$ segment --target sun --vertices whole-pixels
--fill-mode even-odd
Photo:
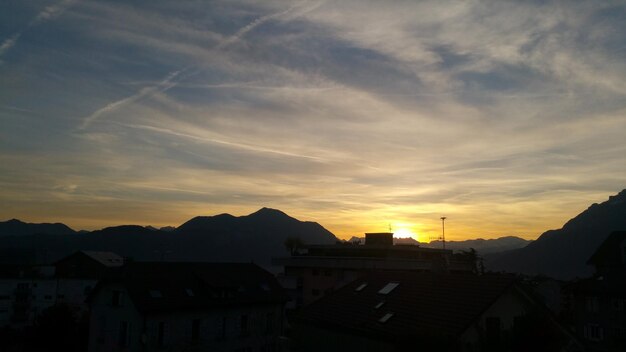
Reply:
[[[393,237],[398,238],[406,238],[410,237],[416,239],[417,237],[417,235],[409,229],[405,228],[397,228],[399,229],[395,229],[394,232]]]

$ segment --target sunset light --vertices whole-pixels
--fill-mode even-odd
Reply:
[[[393,230],[394,237],[397,238],[412,238],[416,240],[419,240],[418,235],[408,228],[398,228]]]
[[[626,351],[626,311],[624,304],[626,223],[626,1],[290,0],[221,0],[199,1],[145,0],[0,0],[0,351],[129,352],[176,351],[388,352],[420,349],[438,351]]]

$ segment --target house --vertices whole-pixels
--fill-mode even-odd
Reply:
[[[62,303],[68,305],[79,316],[87,311],[86,299],[90,292],[108,269],[121,266],[124,259],[113,252],[99,252],[79,251],[64,258],[50,265],[31,266],[27,265],[6,265],[0,266],[0,326],[11,326],[15,328],[20,328],[33,325],[38,315],[44,310],[56,304]]]
[[[452,250],[425,248],[415,245],[393,245],[393,233],[367,233],[364,245],[348,243],[332,245],[313,245],[305,246],[289,257],[273,258],[271,264],[284,267],[284,273],[279,276],[279,280],[290,296],[291,300],[287,308],[297,308],[310,303],[354,280],[359,277],[376,270],[398,270],[452,272],[471,272],[476,270],[475,258],[454,254]]]
[[[588,264],[593,265],[595,269],[595,273],[593,277],[572,283],[567,288],[572,300],[572,319],[576,333],[590,351],[621,351],[626,350],[626,231],[612,232],[588,260]]]
[[[283,327],[284,305],[286,298],[281,287],[272,275],[254,264],[218,263],[131,262],[98,284],[89,299],[91,311],[90,319],[89,352],[133,351],[275,351]]]
[[[546,308],[541,305],[519,285],[514,277],[494,274],[478,275],[467,273],[450,273],[386,271],[373,273],[357,280],[307,306],[302,307],[292,320],[294,327],[293,344],[302,351],[402,351],[406,350],[439,351],[527,350],[566,351],[582,350],[581,346],[571,334],[559,325]]]
[[[54,264],[57,276],[65,278],[96,278],[100,277],[110,268],[119,267],[124,264],[124,259],[120,256],[113,252],[93,251],[78,251],[58,261]]]

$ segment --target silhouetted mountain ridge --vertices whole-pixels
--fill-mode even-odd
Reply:
[[[59,223],[26,223],[16,219],[12,219],[4,222],[0,222],[0,236],[19,236],[39,234],[63,235],[68,234],[75,234],[76,232],[65,224]]]
[[[76,236],[52,236],[47,234],[26,236],[7,236],[0,239],[0,258],[3,252],[10,251],[14,254],[20,251],[29,253],[38,257],[35,261],[43,261],[41,252],[46,260],[58,258],[77,250],[113,251],[121,255],[141,260],[220,261],[254,261],[262,265],[268,266],[272,256],[285,255],[284,240],[290,236],[300,237],[306,244],[331,244],[336,242],[336,237],[316,222],[302,222],[278,210],[264,208],[252,214],[238,217],[228,214],[194,217],[177,228],[166,231],[137,225],[125,225],[109,227]]]
[[[591,275],[592,269],[585,263],[591,255],[612,231],[626,230],[626,189],[600,204],[594,203],[581,213],[565,223],[561,229],[545,231],[539,238],[523,248],[496,254],[487,258],[486,264],[489,269],[510,271],[531,274],[541,274],[562,279],[570,279],[576,277],[583,277]]]

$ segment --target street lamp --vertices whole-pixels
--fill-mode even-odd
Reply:
[[[442,238],[443,248],[445,251],[445,222],[446,218],[447,217],[443,216],[440,218],[442,221]]]

